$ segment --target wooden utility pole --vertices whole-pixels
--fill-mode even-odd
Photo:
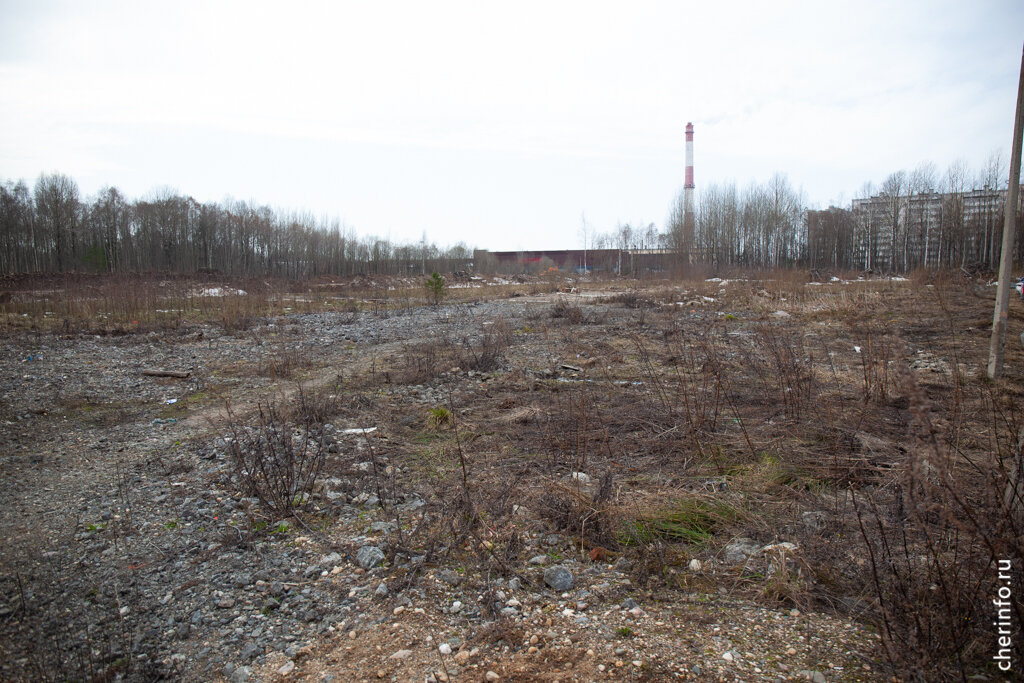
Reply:
[[[1012,283],[1012,268],[1020,178],[1022,137],[1024,133],[1024,52],[1022,58],[1010,166],[1010,176],[1006,202],[1004,206],[1004,224],[999,277],[993,322],[988,369],[989,378],[995,379],[1001,375],[1002,369],[1007,328],[1009,296]]]

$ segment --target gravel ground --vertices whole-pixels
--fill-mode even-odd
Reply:
[[[414,516],[426,503],[414,489],[381,494],[373,455],[388,452],[404,419],[401,406],[442,404],[453,388],[464,396],[484,395],[501,379],[488,372],[452,372],[443,380],[407,385],[384,380],[378,393],[391,408],[392,424],[366,424],[374,409],[349,404],[319,433],[331,455],[331,471],[309,501],[313,511],[305,520],[269,517],[256,499],[239,493],[223,422],[226,399],[238,415],[250,412],[259,398],[293,395],[298,379],[313,387],[341,376],[367,378],[410,345],[441,336],[475,342],[499,318],[512,328],[522,328],[541,299],[524,298],[472,305],[414,309],[385,317],[365,313],[311,314],[261,321],[254,328],[229,336],[213,326],[117,337],[20,333],[7,335],[0,359],[0,435],[5,485],[0,493],[4,551],[0,564],[0,678],[7,680],[117,679],[248,680],[671,680],[874,680],[877,640],[859,625],[835,616],[774,610],[725,595],[646,592],[631,582],[628,562],[587,562],[566,536],[530,530],[523,553],[534,557],[515,579],[488,577],[465,567],[435,565],[412,553],[390,553],[383,563],[370,561],[366,547],[394,548],[395,519]],[[544,580],[556,557],[573,583],[555,590]],[[522,351],[540,367],[551,367],[539,343]],[[145,376],[146,368],[188,372],[185,378]],[[345,432],[358,427],[380,427],[372,435]],[[409,473],[399,462],[394,475]]]

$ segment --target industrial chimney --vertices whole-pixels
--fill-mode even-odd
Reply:
[[[684,248],[687,252],[686,257],[688,261],[692,260],[692,250],[695,228],[694,205],[694,197],[693,140],[694,130],[692,122],[688,122],[686,126],[686,159],[684,193]]]

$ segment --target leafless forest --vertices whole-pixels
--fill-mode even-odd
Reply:
[[[378,274],[405,275],[468,269],[473,261],[472,245],[437,246],[424,238],[415,245],[358,235],[352,227],[301,213],[288,213],[245,202],[203,203],[166,189],[143,199],[130,200],[111,186],[90,198],[82,198],[75,180],[64,174],[41,175],[31,189],[25,181],[0,183],[0,273],[74,272],[117,273],[217,271],[232,276],[299,278],[326,275]],[[866,183],[849,208],[808,209],[801,193],[783,174],[741,189],[734,184],[714,184],[699,192],[692,237],[684,229],[682,195],[672,204],[663,232],[653,223],[622,223],[607,230],[581,230],[583,248],[660,251],[679,255],[670,263],[766,269],[796,267],[907,273],[919,268],[995,269],[1006,194],[1002,160],[996,155],[980,172],[972,173],[962,164],[954,164],[941,175],[932,163],[891,174],[876,188]],[[1024,254],[1024,239],[1017,238],[1018,257]],[[489,263],[475,264],[480,272],[489,270]]]

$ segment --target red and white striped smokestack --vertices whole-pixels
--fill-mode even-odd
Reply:
[[[694,182],[693,163],[693,142],[694,130],[692,122],[686,124],[686,157],[685,180],[684,188],[691,189],[695,187]]]
[[[683,247],[688,261],[692,263],[693,255],[692,249],[695,231],[694,177],[693,146],[693,139],[694,131],[692,122],[688,122],[686,126],[686,161],[684,191],[684,202]]]

